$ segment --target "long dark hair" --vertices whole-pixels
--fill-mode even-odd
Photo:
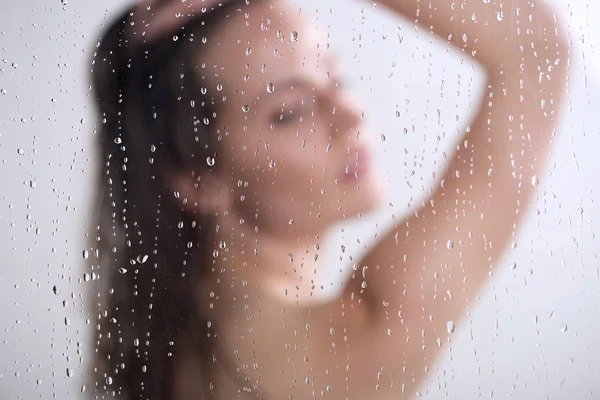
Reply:
[[[202,79],[210,70],[201,60],[203,44],[213,31],[232,14],[241,10],[244,2],[235,0],[199,16],[176,33],[149,45],[133,45],[127,39],[126,33],[132,9],[127,10],[104,32],[93,57],[92,81],[99,118],[98,138],[100,154],[97,206],[98,223],[91,234],[95,254],[93,272],[99,284],[91,302],[96,326],[93,345],[96,355],[92,366],[96,392],[132,399],[169,399],[173,392],[173,368],[179,352],[192,350],[179,348],[176,339],[183,332],[193,332],[198,359],[203,363],[204,396],[210,395],[211,369],[220,355],[214,336],[215,326],[199,313],[195,286],[212,267],[212,259],[206,256],[213,227],[211,218],[191,215],[183,211],[176,194],[167,185],[163,178],[165,166],[197,173],[200,168],[218,168],[209,160],[218,153],[219,133],[212,134],[217,112],[211,93],[217,93]]]

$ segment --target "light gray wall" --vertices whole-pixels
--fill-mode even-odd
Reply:
[[[0,338],[0,399],[79,398],[84,367],[93,350],[87,345],[91,326],[86,324],[82,298],[90,283],[81,282],[85,228],[94,222],[89,219],[89,203],[94,172],[94,122],[86,79],[99,26],[108,20],[124,2],[119,0],[87,1],[32,0],[0,3],[0,299],[2,308]],[[561,132],[553,152],[551,169],[540,185],[537,204],[517,239],[518,247],[507,254],[505,260],[468,317],[458,326],[450,349],[432,372],[421,391],[424,398],[486,398],[579,399],[600,397],[600,345],[595,337],[600,331],[599,312],[600,264],[597,258],[599,239],[594,235],[600,216],[598,184],[600,137],[600,54],[594,49],[600,47],[600,3],[581,0],[556,2],[572,28],[572,68],[569,108],[565,111]],[[374,128],[381,166],[389,183],[389,206],[373,217],[347,226],[344,235],[337,228],[331,239],[331,282],[340,281],[340,268],[348,273],[348,257],[340,264],[337,251],[343,242],[354,255],[362,251],[355,239],[366,242],[390,220],[392,211],[399,218],[409,211],[408,204],[417,205],[435,182],[431,175],[442,167],[442,151],[450,151],[481,93],[482,72],[460,63],[460,56],[433,42],[426,33],[415,33],[412,23],[381,14],[367,2],[306,0],[303,7],[310,12],[316,11],[321,25],[329,31],[365,104]],[[410,110],[396,119],[396,106]],[[440,126],[435,117],[437,108],[442,110]],[[409,127],[409,135],[402,134],[403,127]],[[61,289],[57,295],[52,292],[55,285]],[[446,84],[440,97],[441,80]],[[436,136],[446,133],[439,143]]]

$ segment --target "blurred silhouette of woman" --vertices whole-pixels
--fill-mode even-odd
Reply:
[[[569,48],[553,10],[540,1],[520,0],[455,2],[450,0],[381,0],[376,4],[405,17],[462,51],[485,68],[487,80],[483,101],[429,200],[402,222],[382,234],[348,279],[338,299],[324,300],[316,278],[329,268],[319,258],[324,234],[335,222],[374,210],[384,199],[371,158],[369,129],[363,124],[362,109],[339,83],[341,65],[318,27],[299,9],[279,0],[158,0],[135,3],[104,31],[93,58],[93,81],[100,124],[99,224],[92,234],[98,257],[96,270],[102,284],[92,301],[97,319],[94,395],[135,399],[304,399],[323,396],[338,399],[396,399],[413,397],[452,332],[511,240],[532,199],[538,175],[542,175],[566,90]]]

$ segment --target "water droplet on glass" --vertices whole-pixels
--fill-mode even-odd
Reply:
[[[142,264],[146,262],[148,259],[148,255],[138,255],[136,259],[138,263]]]
[[[125,274],[129,271],[125,268],[122,267],[118,269],[118,272],[121,274]]]
[[[533,186],[538,186],[539,184],[540,183],[538,178],[537,175],[535,175],[531,178],[531,182]]]
[[[275,87],[273,83],[268,83],[266,88],[268,93],[273,93],[275,89]]]
[[[299,35],[297,31],[293,31],[291,34],[291,41],[294,42],[298,41]]]
[[[447,329],[448,333],[453,333],[455,330],[455,325],[454,321],[448,321],[447,324]]]
[[[447,248],[450,249],[454,248],[454,242],[452,240],[448,240],[447,244]]]
[[[55,295],[56,295],[60,294],[61,290],[60,287],[55,285],[56,286],[53,286],[52,290]]]
[[[208,156],[210,157],[207,157],[206,161],[209,167],[210,166],[214,166],[215,164],[215,159],[216,158]]]
[[[248,113],[250,109],[251,108],[247,105],[243,105],[245,106],[242,106],[242,110],[244,113]]]

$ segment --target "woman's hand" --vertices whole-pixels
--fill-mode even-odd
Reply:
[[[132,12],[132,16],[133,28],[130,32],[130,39],[139,42],[150,42],[171,34],[175,34],[178,30],[192,19],[196,18],[210,9],[228,2],[228,0],[188,0],[184,2],[180,0],[142,0],[138,6]]]

